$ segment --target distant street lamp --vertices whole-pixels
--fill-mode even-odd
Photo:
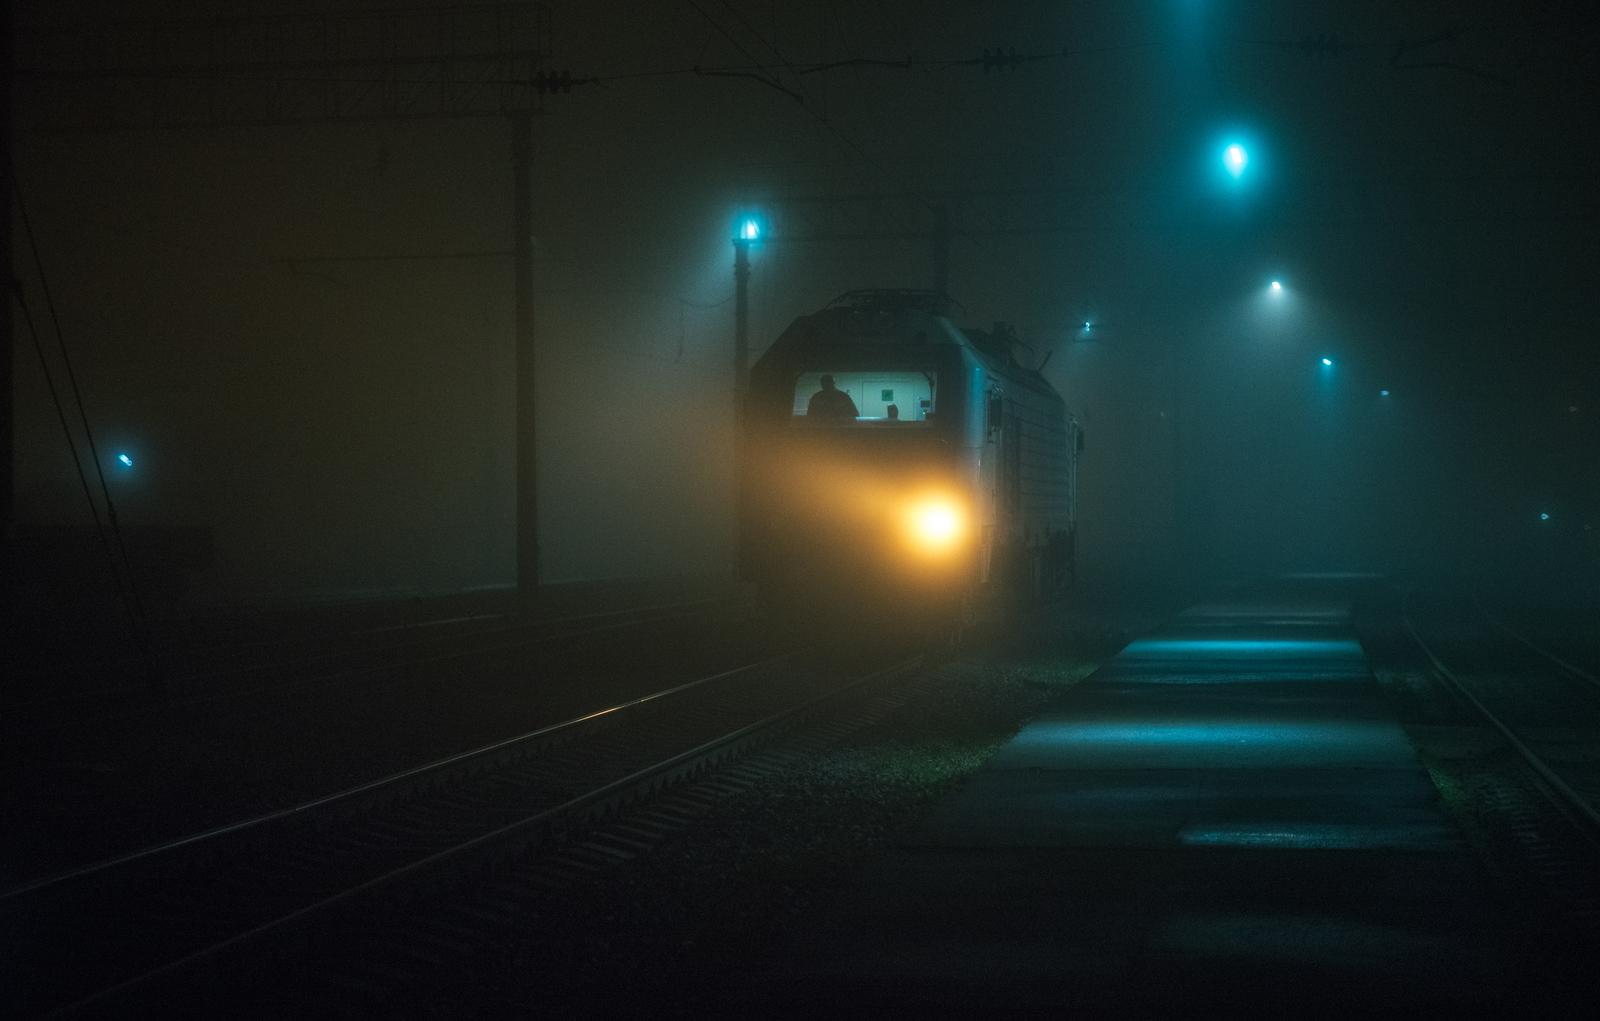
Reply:
[[[744,433],[746,393],[748,386],[748,361],[749,339],[748,316],[749,253],[751,245],[759,242],[761,233],[759,220],[747,216],[740,223],[734,239],[736,294],[735,298],[734,379],[734,464],[733,489],[737,508],[743,491]],[[737,521],[735,539],[736,561],[742,556],[743,544],[743,515],[741,511],[735,516]],[[736,566],[736,577],[740,568]]]
[[[1224,164],[1230,175],[1237,179],[1241,177],[1249,162],[1249,154],[1241,144],[1234,143],[1227,146],[1223,153]]]
[[[742,424],[744,395],[748,381],[748,305],[749,253],[751,245],[759,242],[761,231],[759,222],[752,216],[741,221],[733,243],[735,252],[735,280],[736,284],[734,364],[735,372],[735,409],[736,425]]]

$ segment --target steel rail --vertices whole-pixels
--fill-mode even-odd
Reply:
[[[432,619],[377,627],[352,628],[320,634],[305,634],[276,638],[258,638],[236,642],[213,635],[189,647],[188,652],[201,655],[232,650],[258,650],[303,643],[327,642],[395,631],[499,619],[513,615],[501,612]],[[127,690],[128,686],[101,688],[0,706],[0,712]],[[125,666],[128,661],[124,658],[103,657],[99,659],[72,664],[72,669],[80,672]],[[164,640],[170,638],[176,620],[155,622],[155,634]],[[19,676],[34,677],[48,676],[52,671],[47,667],[36,667],[23,670]],[[228,626],[235,631],[244,631],[247,625],[235,623]],[[185,677],[207,676],[202,670]]]
[[[1475,596],[1471,601],[1475,609],[1496,629],[1552,663],[1573,677],[1600,687],[1600,677],[1572,664],[1543,648],[1503,623],[1486,610],[1480,600]]]
[[[1584,798],[1575,791],[1517,736],[1515,732],[1481,702],[1439,658],[1420,636],[1410,617],[1408,606],[1410,593],[1402,595],[1401,616],[1408,633],[1431,662],[1438,675],[1500,733],[1507,742],[1554,792],[1558,792],[1566,804],[1557,803],[1559,808],[1576,812],[1590,826],[1584,833],[1590,840],[1600,842],[1600,812]]]
[[[657,787],[718,757],[719,753],[733,754],[739,744],[800,716],[825,703],[871,683],[888,679],[920,665],[925,657],[918,655],[840,686],[797,705],[713,739],[575,797],[565,803],[472,838],[385,873],[92,994],[39,1016],[39,1021],[66,1016],[223,954],[241,945],[463,856],[510,843],[513,854],[537,842],[539,831],[563,819],[582,815],[607,801]]]
[[[705,677],[563,721],[396,773],[296,805],[97,862],[0,891],[0,902],[146,858],[298,815],[477,758],[505,751],[511,747],[545,738],[564,730],[624,711],[630,708],[771,665],[793,655],[785,654]]]
[[[373,649],[344,649],[273,661],[179,675],[171,680],[187,683],[284,668],[344,657],[379,654],[460,639],[467,641],[524,630],[541,631],[551,626],[631,614],[653,614],[585,630],[536,633],[510,641],[417,659],[337,670],[291,681],[167,700],[162,709],[272,693],[316,683],[349,678],[420,662],[433,662],[501,651],[568,638],[583,637],[673,619],[724,599],[714,598],[524,622],[445,635],[428,636],[389,644]],[[0,714],[24,712],[29,709],[116,694],[132,694],[141,689],[120,685],[0,706]],[[294,638],[255,644],[261,646],[285,645],[294,642],[334,641],[354,636],[455,621],[451,620],[402,625],[376,631],[343,631],[324,638]],[[151,708],[146,706],[105,715],[110,718]],[[486,619],[505,615],[487,615],[459,620]],[[664,609],[676,609],[678,613],[652,613]]]
[[[380,647],[379,651],[407,648],[461,638],[473,638],[523,630],[546,629],[554,626],[633,614],[642,615],[659,610],[687,610],[720,601],[717,597],[696,600],[661,604],[553,618],[533,618],[495,626],[443,635],[431,635],[413,638]],[[487,614],[341,631],[325,637],[314,635],[254,643],[257,648],[286,645],[296,642],[310,643],[355,638],[384,633],[465,622],[503,618],[509,614]],[[259,669],[270,669],[363,652],[369,650],[336,650],[262,663],[197,672],[178,679],[186,680],[226,676]],[[640,617],[640,622],[671,618],[675,614],[661,614],[653,617]]]
[[[283,682],[170,700],[168,707],[186,706],[265,695],[319,683],[344,682],[370,674],[426,663],[435,663],[500,652],[566,639],[591,636],[673,619],[694,612],[687,610],[680,613],[651,616],[575,631],[564,631],[546,634],[536,633],[488,645],[477,645],[457,651],[410,658],[403,661],[348,668]],[[212,677],[258,669],[269,669],[343,655],[359,655],[363,652],[334,653],[266,666],[206,675]],[[380,652],[450,640],[448,636],[415,640],[374,650]],[[475,632],[465,637],[473,638],[504,633],[535,625],[528,624]]]

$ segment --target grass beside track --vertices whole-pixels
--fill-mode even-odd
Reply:
[[[631,994],[693,987],[693,975],[739,968],[780,946],[796,921],[835,894],[847,876],[916,825],[939,799],[956,790],[1045,705],[1093,671],[1147,622],[1061,613],[1020,644],[944,668],[889,720],[793,765],[741,795],[731,797],[636,862],[546,903],[479,957],[469,973],[439,977],[406,1007],[412,1017],[582,1016],[616,1011]]]

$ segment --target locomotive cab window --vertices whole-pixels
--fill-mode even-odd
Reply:
[[[917,370],[887,370],[865,371],[821,369],[800,374],[794,390],[793,419],[796,425],[818,426],[930,426],[933,417],[937,387],[937,372]]]

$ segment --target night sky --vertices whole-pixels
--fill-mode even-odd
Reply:
[[[731,570],[733,230],[748,215],[765,225],[752,276],[752,358],[791,322],[852,288],[931,286],[933,206],[951,215],[950,289],[963,325],[1013,322],[1085,428],[1079,550],[1087,579],[1235,578],[1277,570],[1376,570],[1461,575],[1593,566],[1600,543],[1600,176],[1595,31],[1584,5],[1200,2],[967,4],[604,0],[551,6],[550,67],[580,79],[570,94],[548,96],[534,126],[535,274],[545,581]],[[18,131],[15,168],[103,458],[127,451],[136,464],[111,478],[126,522],[211,528],[219,557],[195,590],[213,598],[439,591],[512,583],[514,507],[510,128],[502,117],[94,133]],[[18,518],[26,522],[87,522],[87,511],[31,345],[17,320]],[[395,7],[346,3],[16,3],[22,25],[80,17],[282,15]],[[12,261],[30,294],[40,280],[19,228]],[[1027,61],[985,71],[983,54],[1013,49]],[[1249,154],[1236,179],[1222,155],[1231,143]]]

